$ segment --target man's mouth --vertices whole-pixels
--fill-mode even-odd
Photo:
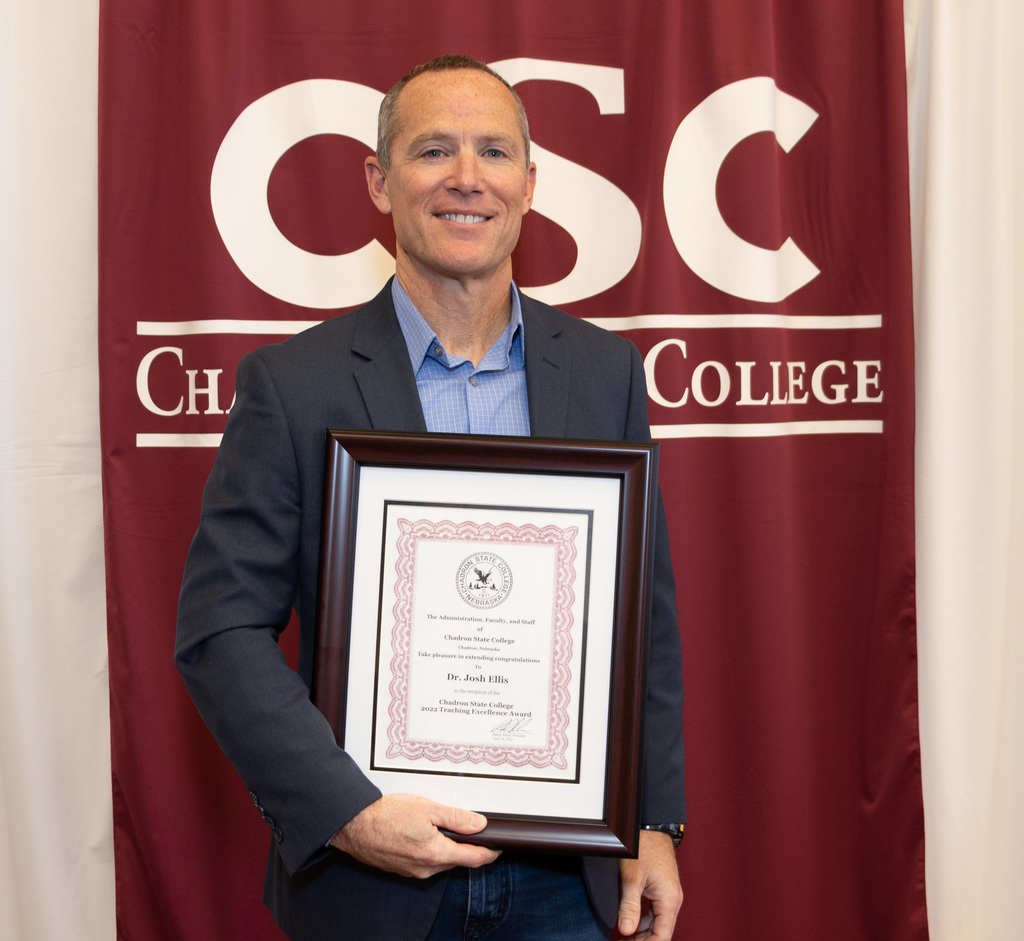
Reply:
[[[451,221],[461,225],[467,225],[474,224],[486,221],[487,217],[479,215],[455,213],[441,213],[437,217],[447,221]]]

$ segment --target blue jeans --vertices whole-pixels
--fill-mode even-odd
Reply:
[[[479,869],[452,869],[440,909],[427,941],[592,941],[608,941],[610,934],[594,913],[587,896],[579,858],[506,852],[497,861]]]

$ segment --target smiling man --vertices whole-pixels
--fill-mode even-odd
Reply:
[[[625,440],[649,439],[643,366],[635,347],[619,337],[524,297],[512,282],[511,256],[537,183],[525,113],[516,92],[480,61],[447,56],[415,68],[388,93],[381,107],[377,153],[364,163],[370,199],[393,220],[397,243],[396,275],[369,305],[244,358],[239,366],[236,399],[204,497],[200,526],[189,554],[180,600],[176,658],[186,684],[207,724],[250,788],[250,796],[273,832],[263,898],[284,931],[296,941],[359,938],[578,941],[607,938],[614,923],[623,935],[670,940],[682,897],[674,852],[683,821],[680,641],[665,520],[659,500],[652,609],[640,850],[638,860],[608,860],[496,851],[444,837],[442,828],[471,837],[487,824],[481,815],[410,795],[380,793],[336,744],[329,726],[309,700],[326,427]],[[294,606],[300,620],[299,673],[288,668],[276,644]]]
[[[522,219],[532,203],[537,168],[529,160],[529,146],[517,96],[490,73],[473,69],[424,71],[405,81],[384,103],[378,154],[365,160],[370,197],[382,212],[391,214],[396,234],[396,276],[403,289],[416,300],[420,313],[436,332],[448,352],[464,356],[476,364],[508,325],[510,312],[511,254],[518,241]]]

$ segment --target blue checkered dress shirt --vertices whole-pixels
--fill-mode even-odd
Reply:
[[[396,278],[392,283],[392,295],[398,319],[408,347],[427,428],[432,432],[527,436],[530,432],[523,347],[524,335],[520,298],[515,288],[511,288],[512,314],[509,325],[475,368],[469,360],[448,354]]]

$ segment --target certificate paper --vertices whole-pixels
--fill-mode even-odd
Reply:
[[[582,679],[587,629],[586,607],[592,511],[582,510],[519,511],[513,508],[386,503],[384,526],[382,616],[378,631],[378,669],[371,769],[467,774],[479,769],[490,775],[578,782]],[[502,522],[480,522],[485,515]]]
[[[313,697],[351,761],[384,793],[410,793],[486,814],[489,826],[472,840],[483,845],[633,856],[638,844],[640,744],[643,740],[644,633],[648,607],[657,444],[329,431],[328,438]]]

